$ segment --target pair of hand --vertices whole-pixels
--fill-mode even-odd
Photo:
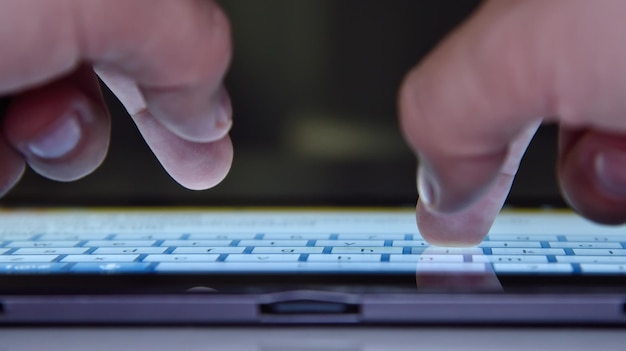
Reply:
[[[419,228],[426,238],[436,244],[469,244],[481,241],[502,206],[527,145],[542,119],[561,123],[558,169],[563,194],[575,209],[593,220],[609,223],[626,222],[626,98],[626,41],[623,37],[626,2],[619,0],[490,0],[407,76],[400,92],[399,105],[401,123],[406,139],[419,157],[418,186],[420,194],[417,210]],[[106,153],[110,124],[94,71],[122,101],[157,158],[172,177],[188,189],[206,189],[220,182],[227,173],[232,159],[232,146],[227,135],[231,124],[231,102],[221,84],[231,57],[230,31],[227,18],[214,2],[189,0],[77,1],[4,0],[0,5],[0,46],[4,55],[0,61],[0,96],[13,96],[4,118],[0,140],[0,191],[7,192],[19,179],[26,164],[44,176],[67,182],[91,173],[102,161]]]

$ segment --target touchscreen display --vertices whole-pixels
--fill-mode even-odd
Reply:
[[[201,209],[177,210],[7,210],[0,212],[0,275],[56,273],[69,274],[137,274],[222,273],[389,272],[407,273],[424,272],[494,272],[498,274],[549,274],[570,275],[621,274],[626,272],[626,227],[612,227],[596,225],[568,212],[503,212],[496,221],[488,237],[476,247],[462,248],[433,247],[424,241],[417,230],[414,210],[380,211],[289,210],[234,211]]]

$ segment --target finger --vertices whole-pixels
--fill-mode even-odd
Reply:
[[[620,93],[626,88],[625,70],[616,70],[626,58],[626,50],[623,45],[611,45],[620,42],[618,27],[623,23],[618,14],[626,9],[626,2],[610,0],[597,2],[592,6],[586,1],[492,1],[485,4],[475,16],[455,33],[406,78],[400,94],[400,118],[406,138],[420,158],[420,198],[424,209],[436,214],[459,214],[459,223],[465,223],[459,213],[482,199],[499,180],[503,165],[511,151],[512,143],[541,115],[571,126],[589,125],[602,129],[626,130],[623,112],[626,108]],[[487,197],[505,196],[492,193]]]
[[[146,108],[162,125],[183,139],[195,142],[207,142],[219,140],[227,134],[231,125],[229,108],[220,88],[231,56],[230,29],[226,17],[214,1],[186,0],[182,1],[154,0],[142,0],[115,2],[102,0],[86,2],[77,1],[78,25],[84,39],[81,43],[86,58],[95,62],[96,69],[105,76],[111,74],[128,77],[138,86],[145,103],[126,104],[131,107],[130,114],[136,115]]]
[[[196,143],[181,138],[164,127],[147,113],[139,113],[133,117],[142,135],[159,160],[166,171],[180,184],[192,190],[200,190],[213,187],[225,178],[230,168],[233,156],[233,150],[230,138],[226,136],[214,142],[206,143]]]
[[[626,109],[620,94],[626,87],[626,75],[613,68],[626,58],[624,46],[611,44],[620,41],[615,31],[622,21],[617,13],[626,10],[624,1],[602,1],[591,7],[587,1],[531,1],[490,1],[468,22],[409,75],[401,93],[401,118],[407,138],[420,157],[424,166],[424,189],[430,189],[430,207],[435,211],[450,212],[464,208],[486,191],[496,177],[512,140],[534,119],[540,116],[557,117],[561,122],[574,125],[589,124],[604,128],[619,126],[626,131],[626,121],[615,112]]]
[[[230,139],[226,136],[231,126],[232,109],[226,92],[221,83],[231,55],[229,25],[222,11],[211,1],[188,1],[174,2],[162,1],[154,5],[152,1],[149,5],[153,12],[142,17],[150,30],[125,38],[131,54],[123,61],[100,61],[96,68],[100,76],[120,99],[130,113],[147,143],[168,173],[183,186],[196,190],[209,188],[220,182],[226,175],[231,166],[233,151]],[[91,55],[97,58],[108,57],[108,50],[117,51],[120,43],[112,42],[109,47],[94,47]],[[102,27],[92,35],[107,43],[113,37],[108,23],[104,23]],[[147,47],[135,45],[155,36],[161,38],[156,45]],[[101,16],[102,9],[94,11],[90,8],[86,16]],[[164,15],[171,24],[163,23]]]
[[[483,195],[498,177],[508,154],[512,142],[547,112],[542,96],[541,84],[532,72],[534,61],[526,61],[525,49],[532,45],[532,37],[523,36],[512,46],[506,39],[520,36],[520,29],[508,22],[498,21],[508,9],[499,2],[490,2],[469,22],[441,46],[416,69],[409,74],[401,90],[400,103],[400,115],[406,138],[420,157],[420,198],[434,212],[451,213],[464,209]],[[491,54],[501,52],[500,57],[494,58]],[[500,34],[496,39],[492,31]],[[519,18],[513,23],[524,22]]]
[[[485,194],[467,208],[451,214],[429,211],[420,198],[417,207],[417,222],[421,235],[431,244],[443,246],[469,246],[479,244],[487,234],[507,197],[524,152],[540,124],[532,125],[513,142],[506,160],[500,170],[494,183]]]
[[[207,189],[216,185],[226,176],[231,164],[233,156],[232,144],[228,135],[217,141],[208,143],[188,141],[175,134],[165,127],[151,115],[150,111],[142,107],[145,103],[136,84],[127,77],[111,72],[100,72],[101,76],[108,86],[119,96],[129,111],[136,111],[132,117],[140,132],[159,161],[172,178],[185,187],[195,190]],[[223,90],[228,113],[230,114],[230,104],[225,90]]]
[[[221,82],[230,60],[231,53],[229,24],[224,14],[213,1],[185,0],[176,1],[160,0],[139,0],[112,2],[107,0],[42,2],[37,0],[6,0],[0,13],[0,46],[3,50],[3,59],[0,65],[0,95],[40,86],[71,72],[83,61],[92,62],[98,71],[125,77],[140,89],[139,100],[123,99],[131,114],[154,116],[165,129],[185,140],[202,143],[224,139],[231,125],[228,101],[220,91]],[[184,153],[184,148],[175,153],[164,152],[160,162],[172,165],[169,169],[177,168],[174,161],[162,159],[167,155]],[[230,164],[230,160],[218,160],[215,167]],[[15,40],[15,33],[19,33],[21,40]],[[229,141],[221,141],[221,145],[230,145]],[[192,155],[203,156],[199,151]],[[201,150],[194,144],[195,150]],[[153,145],[159,142],[148,142]]]
[[[563,194],[572,207],[585,216],[595,221],[610,224],[620,224],[626,222],[626,135],[611,133],[588,129],[577,129],[561,128],[560,133],[559,158],[559,179]]]
[[[62,80],[15,96],[6,114],[3,124],[3,131],[10,144],[21,153],[31,168],[43,176],[60,181],[71,181],[82,177],[90,173],[102,163],[108,148],[110,125],[109,117],[101,95],[95,74],[87,67],[81,67],[77,72]]]

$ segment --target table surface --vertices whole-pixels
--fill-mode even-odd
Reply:
[[[392,350],[522,350],[626,350],[626,330],[618,328],[609,329],[581,328],[494,328],[468,327],[448,328],[422,327],[387,327],[383,328],[365,327],[272,327],[251,328],[200,327],[139,328],[121,327],[93,328],[10,328],[0,328],[0,351],[62,350],[66,351],[143,350],[157,351],[164,350],[276,351],[359,351]]]

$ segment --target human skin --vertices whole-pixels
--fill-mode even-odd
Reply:
[[[626,11],[626,2],[619,0],[495,0],[487,2],[407,76],[400,91],[399,106],[401,123],[407,141],[419,157],[418,186],[420,197],[417,207],[418,226],[428,242],[444,245],[472,245],[483,239],[505,200],[525,149],[541,120],[559,123],[558,177],[562,193],[571,206],[584,216],[601,223],[618,224],[626,221],[626,102],[623,95],[626,90],[626,25],[622,18]]]
[[[0,15],[0,46],[2,53],[0,64],[0,96],[12,96],[1,126],[0,141],[0,194],[5,193],[18,181],[26,165],[47,178],[63,181],[75,180],[93,171],[104,159],[109,141],[110,122],[94,70],[126,107],[147,143],[168,173],[181,184],[192,189],[206,189],[220,182],[229,170],[232,159],[232,147],[228,134],[231,124],[230,100],[221,84],[231,57],[230,27],[227,18],[213,1],[177,0],[137,0],[121,1],[99,0],[2,0]]]
[[[401,124],[406,139],[420,159],[417,216],[421,232],[432,243],[447,245],[472,245],[483,239],[506,198],[524,151],[541,120],[560,123],[558,174],[564,196],[578,212],[601,223],[620,223],[626,221],[626,99],[622,99],[626,86],[625,2],[621,0],[489,0],[407,76],[400,90],[399,105]],[[0,130],[0,196],[17,183],[26,165],[48,178],[69,182],[93,171],[104,159],[109,141],[110,120],[97,83],[95,71],[124,104],[156,157],[175,180],[191,189],[206,189],[222,181],[231,165],[233,151],[228,134],[231,124],[231,106],[222,82],[231,57],[230,26],[222,10],[211,0],[44,0],[1,0],[0,23],[0,96],[12,96]]]

